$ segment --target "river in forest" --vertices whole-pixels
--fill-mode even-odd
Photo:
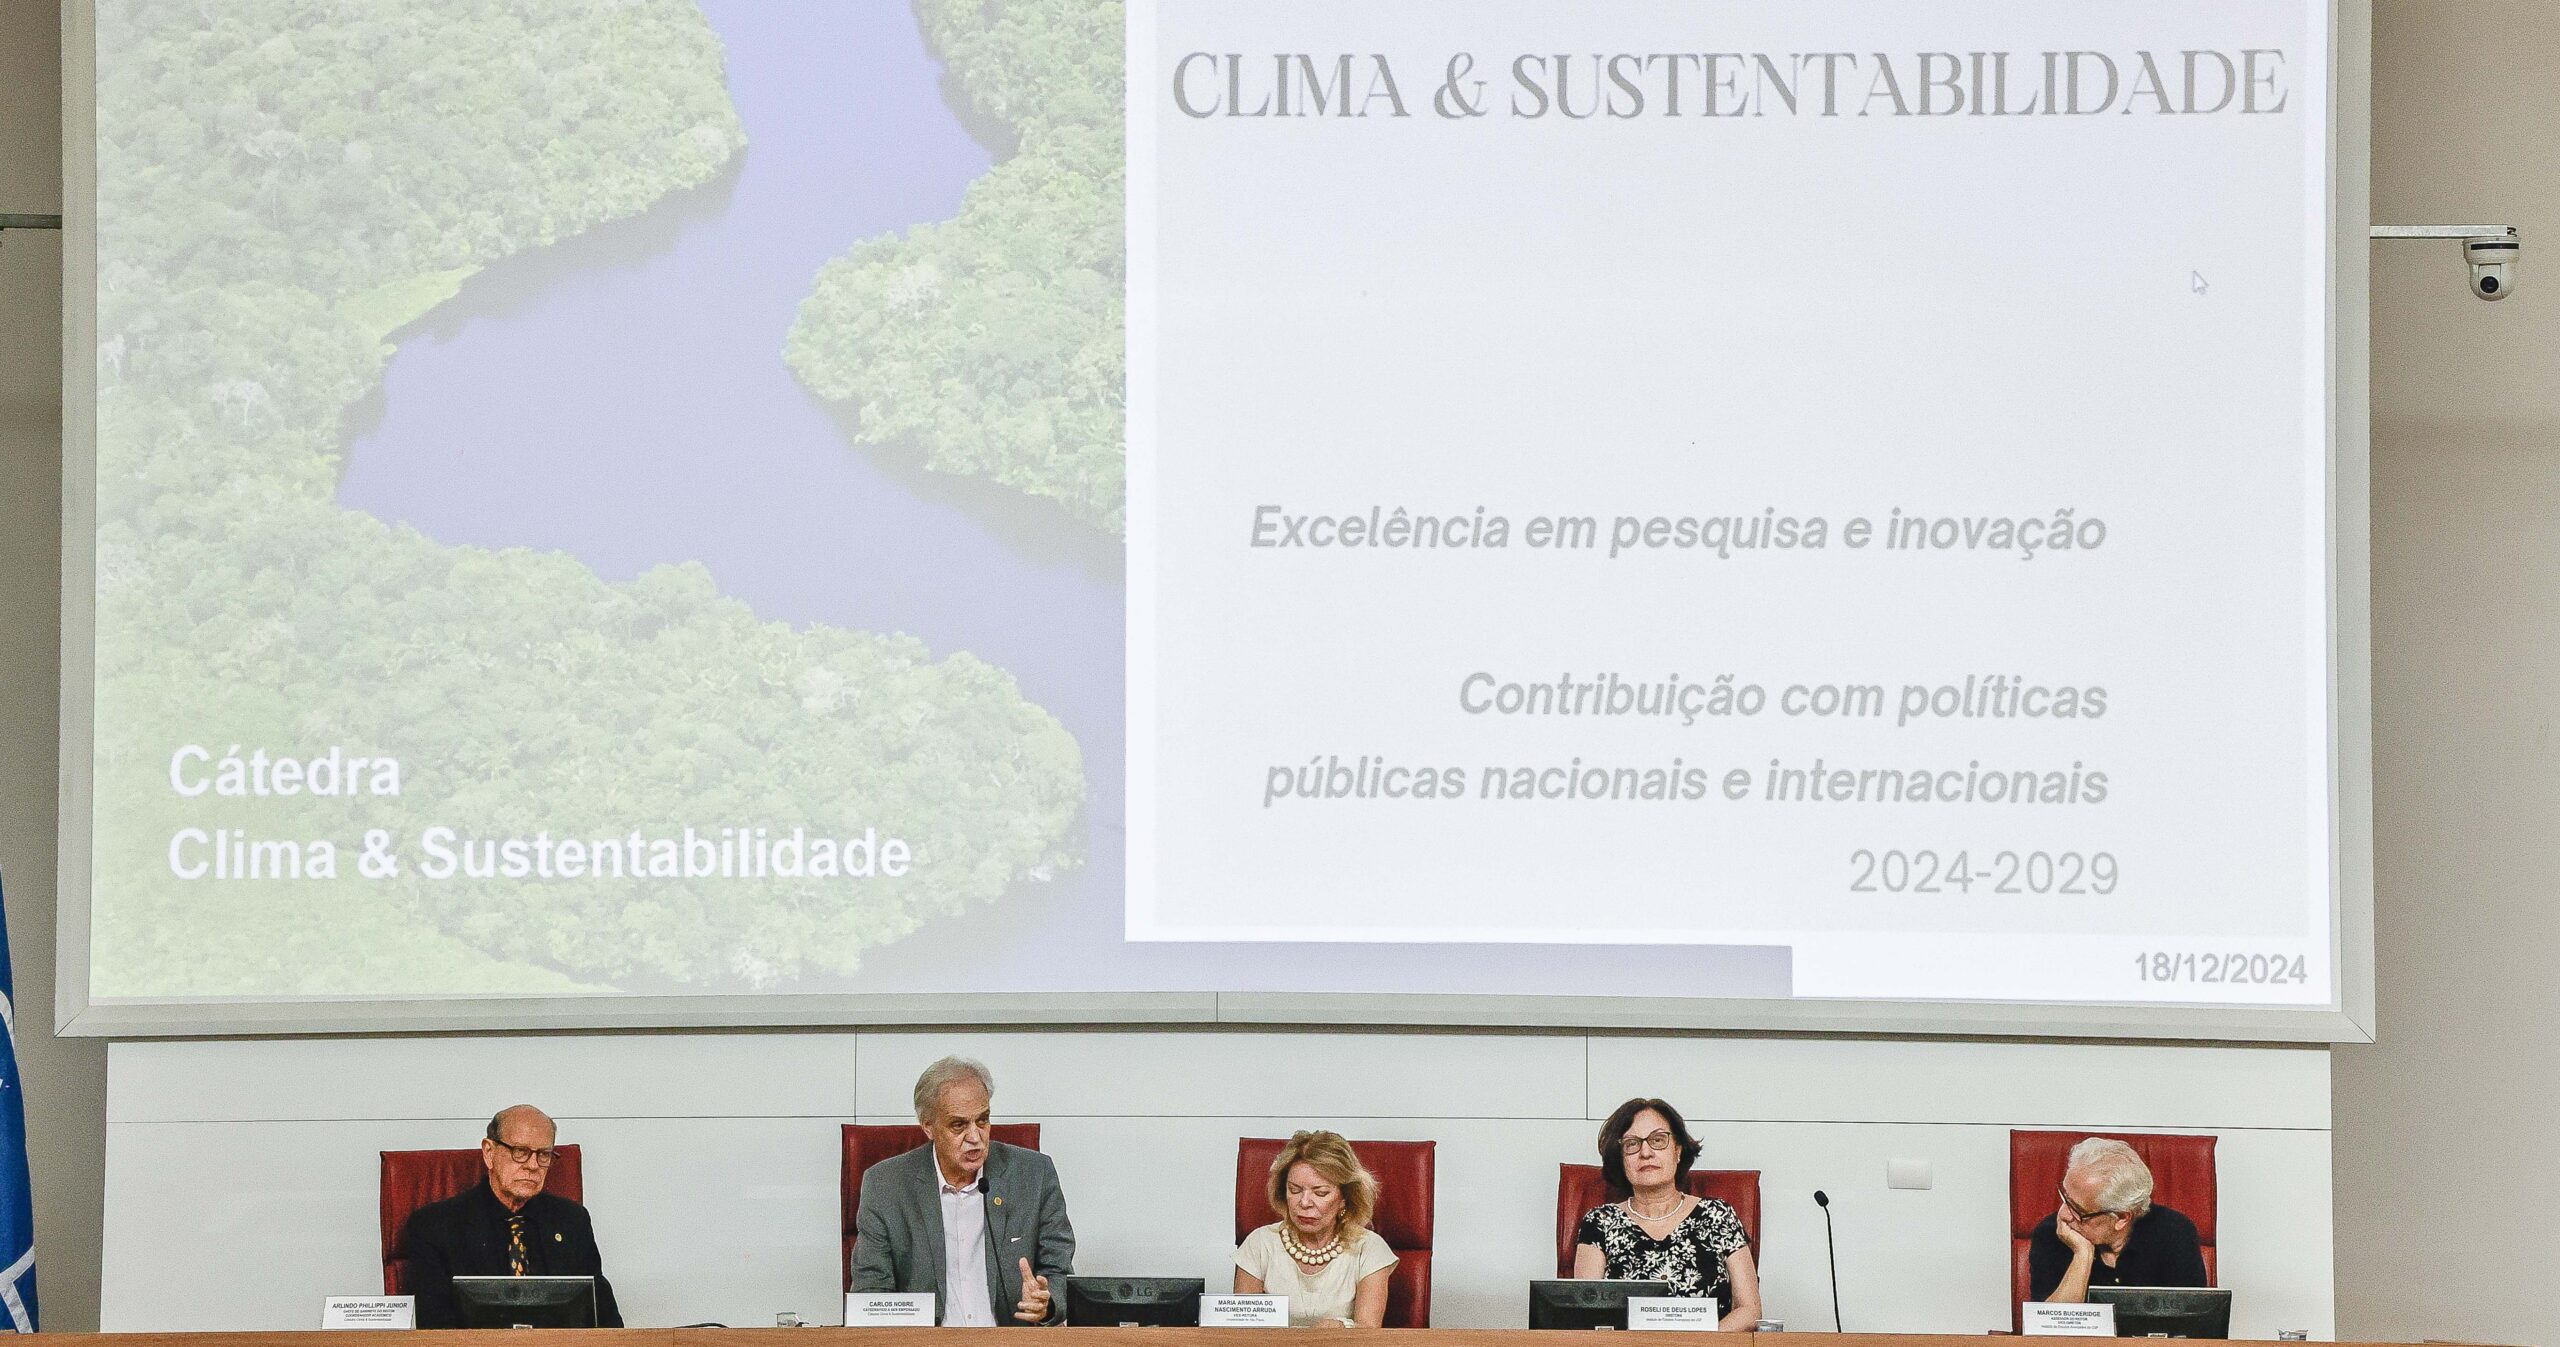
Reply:
[[[1527,990],[1533,968],[1553,988],[1660,995],[1663,975],[1747,971],[1741,994],[1785,995],[1784,952],[1729,962],[1730,951],[1489,946],[1416,984],[1413,951],[1392,946],[1135,946],[1122,940],[1124,578],[1119,541],[1006,489],[927,473],[900,454],[857,447],[783,362],[784,341],[819,268],[860,240],[950,218],[993,156],[965,127],[908,4],[881,0],[701,0],[726,49],[728,85],[749,144],[719,181],[670,197],[643,216],[489,268],[404,336],[378,395],[360,410],[340,489],[340,502],[452,545],[565,551],[613,582],[666,563],[701,562],[722,589],[768,620],[913,635],[940,657],[968,651],[1013,674],[1026,698],[1055,715],[1082,747],[1088,784],[1089,863],[874,952],[856,979],[774,990]]]

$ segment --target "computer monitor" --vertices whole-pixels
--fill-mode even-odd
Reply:
[[[2114,1286],[2096,1286],[2087,1290],[2088,1303],[2113,1305],[2117,1337],[2160,1337],[2226,1340],[2230,1335],[2232,1293],[2229,1289]]]
[[[462,1324],[465,1328],[594,1328],[598,1324],[594,1278],[586,1276],[457,1276],[452,1279]]]
[[[1199,1278],[1071,1276],[1062,1279],[1066,1324],[1078,1327],[1198,1327],[1205,1282]]]
[[[1529,1287],[1529,1328],[1534,1329],[1625,1329],[1627,1325],[1627,1300],[1632,1297],[1667,1297],[1673,1293],[1668,1283],[1656,1281],[1578,1279],[1574,1280],[1533,1280]]]

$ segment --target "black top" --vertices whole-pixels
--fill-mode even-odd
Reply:
[[[2208,1283],[2197,1228],[2190,1218],[2170,1207],[2155,1205],[2137,1222],[2112,1268],[2102,1256],[2093,1259],[2089,1282],[2093,1286],[2205,1287]],[[2071,1262],[2071,1248],[2058,1236],[2056,1215],[2049,1215],[2034,1229],[2029,1245],[2030,1299],[2042,1302],[2058,1287]]]
[[[1576,1237],[1576,1245],[1596,1245],[1603,1252],[1605,1277],[1617,1280],[1661,1281],[1670,1285],[1673,1295],[1685,1297],[1714,1296],[1723,1310],[1730,1312],[1732,1295],[1726,1258],[1747,1246],[1747,1236],[1733,1208],[1720,1200],[1702,1197],[1664,1239],[1648,1235],[1621,1204],[1610,1203],[1589,1211],[1581,1220]]]
[[[457,1275],[504,1276],[512,1272],[508,1251],[508,1212],[485,1181],[456,1197],[427,1205],[413,1212],[402,1232],[399,1249],[408,1262],[407,1281],[415,1299],[415,1325],[421,1329],[461,1327],[461,1315],[450,1280]],[[547,1192],[534,1196],[522,1209],[528,1275],[594,1277],[599,1327],[619,1328],[623,1325],[611,1287],[602,1274],[590,1217],[583,1206]]]

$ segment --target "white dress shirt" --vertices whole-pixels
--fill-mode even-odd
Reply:
[[[999,1325],[990,1298],[987,1258],[987,1235],[983,1172],[966,1185],[955,1188],[937,1174],[944,1239],[944,1325],[990,1327]]]

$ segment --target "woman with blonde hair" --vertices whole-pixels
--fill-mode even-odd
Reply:
[[[1380,1188],[1343,1136],[1329,1131],[1296,1131],[1272,1163],[1266,1194],[1279,1221],[1253,1230],[1234,1252],[1234,1292],[1286,1296],[1290,1326],[1378,1327],[1383,1323],[1395,1254],[1368,1226],[1376,1208]]]

